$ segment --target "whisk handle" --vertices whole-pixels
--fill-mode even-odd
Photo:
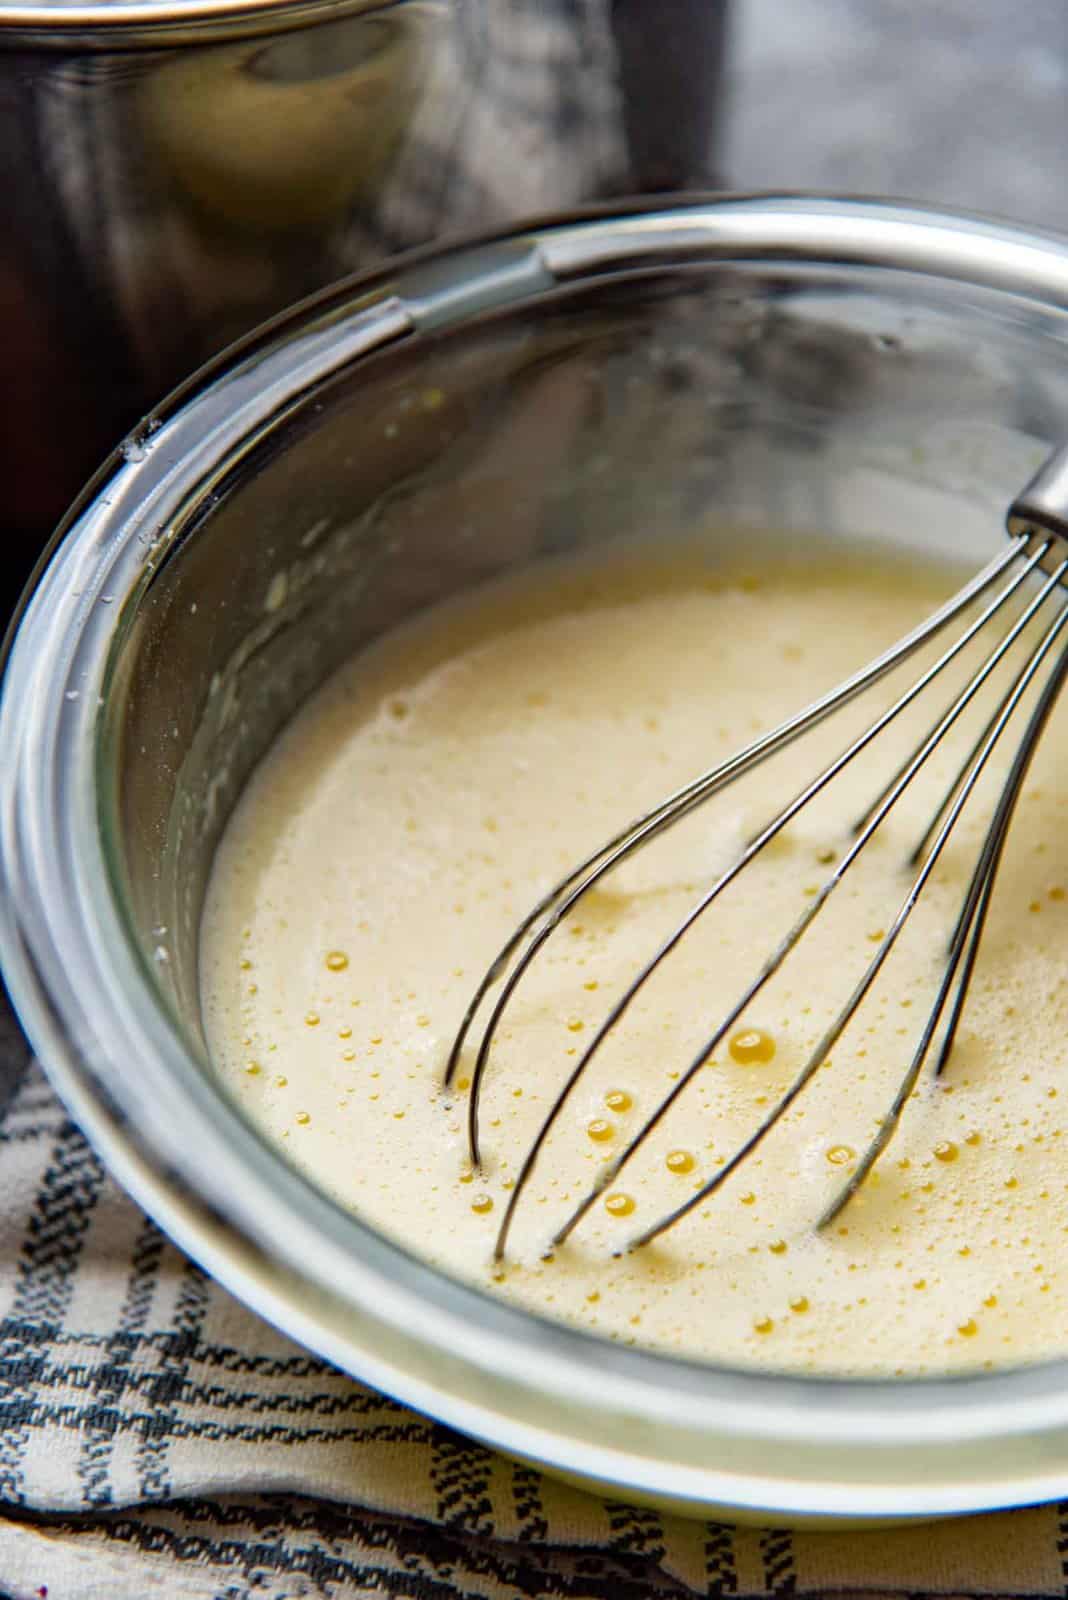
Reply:
[[[1049,572],[1064,559],[1065,549],[1060,545],[1068,546],[1068,444],[1062,446],[1047,459],[1009,508],[1006,523],[1009,535],[1035,538],[1041,535],[1053,535],[1058,541],[1058,546],[1048,552],[1040,564]]]

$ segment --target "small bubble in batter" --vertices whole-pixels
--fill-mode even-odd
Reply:
[[[767,1063],[775,1056],[775,1042],[771,1034],[761,1028],[748,1028],[736,1032],[729,1041],[729,1051],[733,1059],[740,1064]]]

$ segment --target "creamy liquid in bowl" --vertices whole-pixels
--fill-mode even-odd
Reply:
[[[624,1246],[722,1165],[792,1078],[869,961],[910,880],[904,863],[999,696],[988,687],[953,747],[936,755],[827,905],[811,933],[562,1249],[542,1259],[553,1230],[685,1067],[848,847],[850,828],[950,699],[945,679],[752,864],[662,969],[579,1084],[522,1198],[503,1265],[492,1262],[493,1240],[523,1156],[553,1096],[621,986],[765,820],[907,680],[898,678],[713,802],[620,869],[559,928],[505,1015],[482,1098],[483,1172],[466,1164],[466,1060],[451,1100],[439,1088],[447,1050],[476,981],[516,922],[577,860],[641,811],[836,682],[917,623],[955,586],[959,574],[870,555],[792,557],[773,542],[743,568],[696,547],[659,559],[630,550],[584,565],[549,564],[429,613],[352,661],[293,722],[250,783],[218,851],[203,922],[202,993],[212,1058],[243,1109],[305,1174],[362,1217],[440,1267],[530,1308],[618,1340],[729,1362],[820,1372],[909,1374],[1037,1359],[1068,1347],[1068,847],[1068,747],[1063,716],[1051,722],[1019,807],[956,1050],[940,1083],[926,1072],[872,1180],[826,1232],[813,1226],[885,1113],[924,1022],[993,789],[985,785],[864,1007],[786,1120],[720,1190],[653,1246],[629,1254]]]

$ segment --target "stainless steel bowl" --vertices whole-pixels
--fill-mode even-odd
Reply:
[[[685,1510],[797,1520],[921,1517],[1036,1501],[1068,1494],[1068,1364],[933,1381],[828,1381],[722,1369],[613,1345],[509,1307],[440,1275],[330,1203],[259,1138],[211,1075],[197,998],[198,920],[214,846],[247,776],[286,719],[344,656],[419,609],[542,553],[629,537],[661,538],[709,519],[727,529],[770,525],[949,547],[977,561],[999,540],[1004,505],[1068,422],[1068,245],[996,224],[861,201],[740,196],[702,205],[585,218],[416,259],[303,304],[175,395],[113,458],[74,511],[13,637],[0,704],[0,940],[5,974],[26,1027],[55,1084],[119,1178],[185,1249],[262,1314],[343,1368],[470,1434],[584,1482]]]

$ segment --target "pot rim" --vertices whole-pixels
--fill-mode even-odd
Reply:
[[[16,3],[0,3],[0,51],[13,48],[111,50],[202,44],[206,42],[278,33],[347,17],[358,13],[395,10],[399,0],[96,0],[86,4],[81,0],[26,0]]]
[[[346,1371],[494,1446],[625,1494],[653,1496],[686,1510],[730,1509],[757,1516],[859,1519],[928,1516],[1033,1502],[1068,1494],[1068,1360],[1005,1372],[913,1379],[813,1378],[719,1367],[619,1345],[542,1319],[447,1278],[343,1212],[296,1173],[244,1121],[182,1040],[124,923],[102,842],[95,761],[109,658],[161,558],[224,470],[324,377],[365,360],[389,343],[474,320],[595,279],[716,261],[867,268],[992,289],[1044,309],[1068,309],[1068,242],[1007,224],[910,205],[833,196],[736,195],[629,211],[601,211],[405,258],[306,300],[231,349],[163,403],[106,463],[61,527],[10,634],[0,703],[0,909],[0,963],[24,1026],[53,1083],[117,1177],[178,1243],[258,1312]]]

